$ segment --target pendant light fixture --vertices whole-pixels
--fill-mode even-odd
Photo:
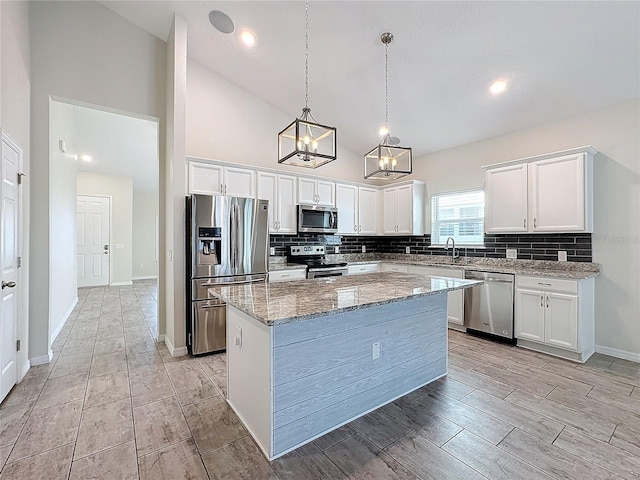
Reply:
[[[396,137],[392,137],[389,130],[388,85],[388,53],[389,45],[393,39],[393,34],[386,32],[381,35],[381,41],[385,47],[385,127],[380,129],[380,133],[383,137],[381,143],[366,154],[364,158],[365,164],[365,172],[364,179],[371,178],[390,180],[395,180],[412,173],[412,149],[409,147],[404,147],[398,146],[399,141]]]
[[[305,0],[305,104],[300,118],[296,118],[292,123],[278,134],[278,163],[310,168],[316,168],[332,161],[336,160],[336,140],[337,132],[336,128],[320,124],[315,120],[308,105],[309,93],[309,1]]]

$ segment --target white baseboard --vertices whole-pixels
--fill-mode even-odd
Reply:
[[[597,345],[596,344],[595,351],[599,353],[619,358],[640,363],[640,353],[635,353],[603,346]]]
[[[178,357],[182,356],[187,355],[188,351],[186,346],[184,347],[174,347],[170,340],[167,336],[164,336],[164,342],[172,357]]]
[[[157,275],[154,275],[150,276],[137,276],[132,278],[132,280],[145,280],[156,279],[158,278]]]
[[[66,323],[77,304],[78,302],[78,297],[76,296],[72,304],[68,310],[64,315],[62,320],[59,325],[54,332],[52,332],[50,343],[53,343],[62,329]]]
[[[126,281],[122,282],[113,282],[109,285],[112,286],[126,286],[131,285],[134,283],[131,281]]]
[[[22,380],[28,371],[31,367],[31,362],[27,359],[22,368],[21,373],[20,371],[19,381],[23,381]]]
[[[159,334],[156,339],[156,340],[158,343],[163,342],[165,342],[165,335],[163,334]]]
[[[40,357],[34,357],[30,359],[30,364],[31,366],[42,365],[50,363],[53,357],[53,351],[49,349],[48,355],[38,356]]]

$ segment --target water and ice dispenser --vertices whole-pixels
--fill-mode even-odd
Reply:
[[[197,226],[197,240],[198,250],[197,261],[198,265],[219,265],[221,260],[221,227],[207,227]]]

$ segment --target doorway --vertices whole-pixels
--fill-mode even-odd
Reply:
[[[110,285],[110,198],[97,196],[77,195],[76,219],[77,239],[77,256],[78,288]]]
[[[21,195],[19,189],[19,184],[22,155],[22,150],[2,131],[2,144],[1,148],[2,158],[0,165],[0,280],[1,284],[0,297],[0,403],[18,381],[17,355],[18,347],[17,341],[18,335],[19,290],[17,286],[18,280],[20,230]]]

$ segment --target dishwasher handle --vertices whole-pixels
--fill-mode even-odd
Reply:
[[[514,283],[514,276],[511,274],[499,274],[487,272],[467,271],[465,274],[465,279],[474,280],[482,280],[486,282],[505,283]]]

